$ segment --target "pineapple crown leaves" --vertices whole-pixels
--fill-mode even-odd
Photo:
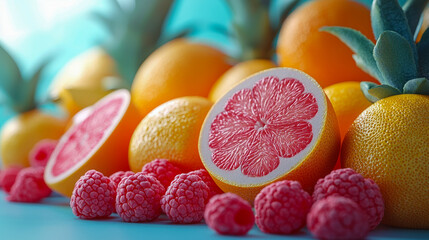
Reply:
[[[37,108],[38,104],[35,97],[37,86],[40,79],[41,73],[48,63],[48,60],[39,65],[34,74],[28,80],[24,80],[20,71],[16,63],[13,59],[1,45],[0,47],[0,92],[5,96],[4,100],[6,105],[10,106],[15,112],[20,113],[28,111]]]
[[[118,0],[109,0],[113,7],[114,11],[111,16],[107,16],[98,12],[93,12],[92,17],[100,21],[109,32],[110,38],[101,45],[116,61],[121,76],[131,84],[135,74],[143,61],[160,45],[162,30],[174,0],[145,0],[147,1],[134,0],[134,6],[129,8],[125,8],[118,4]]]
[[[374,0],[371,9],[371,22],[374,35],[377,40],[375,44],[358,31],[344,27],[325,27],[321,29],[336,36],[348,46],[351,48],[354,53],[353,57],[357,65],[363,70],[378,80],[381,85],[369,82],[361,82],[361,88],[366,98],[372,102],[391,96],[399,94],[420,94],[429,95],[429,31],[426,30],[419,43],[414,42],[420,29],[422,13],[429,0],[408,0],[402,8],[396,0]]]
[[[273,1],[265,0],[226,0],[233,14],[232,19],[232,31],[229,35],[236,39],[242,50],[236,58],[241,61],[249,60],[258,58],[271,59],[274,52],[273,47],[274,40],[284,20],[298,4],[299,0],[292,0],[281,2],[282,3],[279,8],[274,9]]]

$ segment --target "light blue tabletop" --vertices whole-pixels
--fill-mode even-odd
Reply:
[[[26,239],[57,240],[66,240],[70,239],[87,240],[98,239],[102,240],[113,239],[117,240],[122,239],[236,239],[239,237],[222,236],[217,234],[209,228],[203,223],[199,224],[185,225],[172,224],[165,215],[161,216],[157,221],[150,223],[125,223],[115,214],[109,218],[104,220],[81,220],[74,216],[69,205],[69,199],[60,196],[55,194],[39,203],[11,203],[5,200],[6,194],[0,190],[0,239],[5,240],[22,240]],[[369,234],[368,239],[380,240],[395,239],[429,239],[429,230],[411,230],[390,228],[385,226],[380,226]],[[243,238],[252,239],[313,239],[306,229],[295,234],[286,236],[280,235],[270,235],[262,233],[256,226]]]

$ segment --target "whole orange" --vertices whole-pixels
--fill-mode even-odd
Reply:
[[[15,165],[26,167],[30,166],[28,157],[29,153],[36,143],[43,139],[52,139],[57,140],[62,136],[65,130],[67,122],[67,119],[53,116],[36,109],[18,115],[6,122],[2,129],[0,139],[1,144],[0,147],[1,159],[4,167]]]
[[[340,82],[332,85],[324,89],[325,93],[331,102],[336,114],[339,124],[341,139],[343,139],[346,133],[353,122],[359,115],[359,114],[372,104],[369,102],[361,91],[359,82]]]
[[[284,22],[280,32],[277,47],[277,53],[280,66],[295,68],[303,71],[316,79],[323,88],[338,82],[349,81],[375,81],[373,78],[358,68],[352,58],[352,52],[347,46],[334,36],[328,33],[319,31],[320,28],[326,26],[340,26],[349,27],[360,31],[371,40],[374,40],[371,28],[370,15],[369,9],[365,6],[355,1],[349,0],[316,0],[307,3],[295,10]]]
[[[144,165],[158,158],[168,159],[184,171],[188,171],[200,169],[204,167],[199,156],[198,147],[198,141],[200,130],[207,113],[212,106],[212,102],[205,98],[199,97],[183,97],[171,100],[159,106],[152,111],[139,123],[132,136],[129,147],[129,163],[131,170],[136,172],[140,171]]]
[[[164,45],[152,53],[144,62],[137,73],[131,88],[132,100],[135,105],[144,116],[156,107],[169,100],[180,97],[187,96],[198,96],[207,97],[212,86],[217,79],[227,70],[231,67],[228,56],[213,47],[204,44],[192,42],[184,39],[177,39]]]
[[[211,90],[208,98],[214,102],[215,102],[219,99],[234,86],[238,83],[251,75],[260,71],[265,70],[270,68],[274,68],[277,66],[272,61],[264,59],[253,59],[255,60],[250,60],[242,62],[236,65],[228,70],[216,81]]]
[[[429,96],[413,94],[404,94],[390,97],[377,101],[360,114],[349,129],[343,141],[341,157],[342,166],[351,168],[362,174],[364,177],[373,179],[379,186],[385,202],[385,212],[383,222],[391,226],[410,228],[429,228],[429,116]]]

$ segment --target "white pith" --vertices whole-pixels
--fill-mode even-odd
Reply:
[[[60,139],[47,164],[44,177],[46,182],[50,183],[54,183],[59,182],[70,176],[73,173],[80,168],[93,156],[109,137],[113,131],[119,123],[126,111],[130,102],[130,95],[127,90],[117,90],[98,101],[95,105],[89,107],[92,109],[89,111],[93,111],[99,107],[112,100],[116,98],[120,98],[124,100],[117,114],[113,120],[111,125],[107,128],[103,135],[101,139],[96,145],[85,157],[85,158],[76,163],[76,164],[66,171],[55,177],[52,173],[52,169],[56,161],[56,159],[60,151],[68,140],[70,136],[75,130],[76,126],[78,126],[80,122],[77,124],[72,126]],[[92,115],[91,114],[87,114],[86,118]],[[86,112],[86,109],[81,110]],[[81,122],[84,120],[83,118]]]
[[[264,71],[251,76],[237,85],[226,94],[217,102],[213,106],[206,118],[201,131],[199,142],[200,156],[205,167],[210,170],[211,174],[216,178],[231,185],[238,186],[257,186],[271,181],[284,175],[295,167],[306,156],[310,153],[319,139],[323,126],[326,120],[327,104],[324,92],[317,82],[308,75],[298,70],[287,68],[276,68]],[[299,80],[305,87],[304,93],[309,92],[315,97],[318,107],[318,112],[313,118],[308,121],[312,126],[313,137],[310,143],[301,152],[290,158],[283,158],[279,157],[280,163],[278,167],[267,175],[260,177],[251,177],[244,175],[241,171],[241,167],[231,171],[224,170],[219,168],[212,162],[211,151],[208,145],[209,141],[210,127],[215,117],[220,113],[224,111],[224,107],[229,99],[238,91],[245,88],[252,89],[255,83],[264,78],[270,76],[274,76],[281,80],[285,78],[293,78]],[[258,127],[263,127],[261,122],[261,126],[255,126],[255,130]]]

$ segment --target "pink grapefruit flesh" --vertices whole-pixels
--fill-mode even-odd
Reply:
[[[235,189],[259,189],[270,183],[284,178],[306,160],[321,143],[321,136],[328,120],[334,125],[335,116],[328,119],[327,112],[333,113],[329,102],[317,82],[306,74],[297,70],[285,68],[276,68],[253,75],[233,88],[214,105],[206,118],[201,132],[199,144],[200,155],[204,165],[222,190],[235,192],[240,195]],[[338,143],[334,142],[328,148],[332,149],[332,155],[338,155]],[[328,168],[332,169],[335,159],[323,159]],[[330,134],[335,138],[338,126],[335,126]],[[247,198],[250,202],[255,194],[247,194]]]
[[[84,159],[100,142],[115,118],[117,116],[120,109],[123,104],[124,100],[119,98],[114,98],[102,104],[95,109],[93,111],[87,118],[75,126],[73,131],[69,136],[66,143],[62,145],[57,154],[56,160],[52,168],[52,175],[56,177],[63,173]]]
[[[115,172],[129,170],[128,161],[128,145],[132,134],[135,128],[141,119],[137,111],[132,105],[130,101],[130,93],[126,90],[118,90],[103,98],[88,109],[84,109],[85,113],[80,121],[76,121],[60,139],[48,162],[45,172],[45,181],[52,189],[69,197],[73,191],[74,183],[87,171],[93,169],[101,172],[107,176]]]

